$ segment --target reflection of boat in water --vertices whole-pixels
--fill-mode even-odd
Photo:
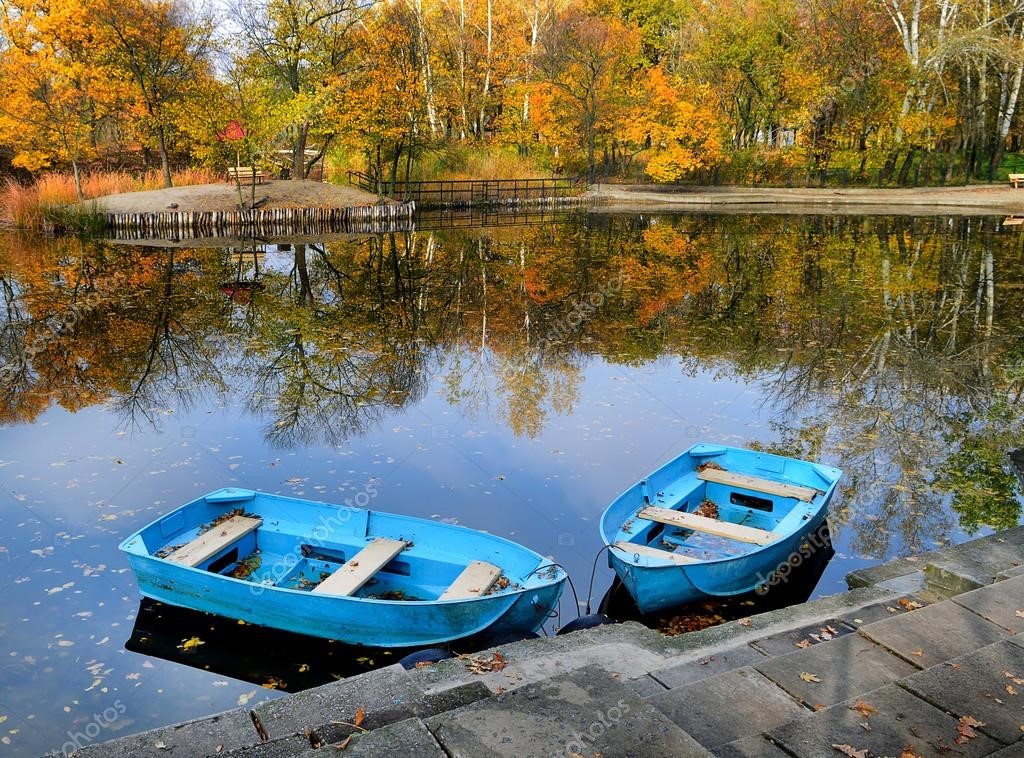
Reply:
[[[802,553],[805,541],[824,521],[827,508],[842,472],[835,468],[790,458],[720,445],[697,444],[618,496],[602,516],[601,533],[609,549],[609,563],[643,612],[648,613],[706,598],[742,595],[786,576]]]
[[[225,676],[290,692],[295,692],[393,663],[408,652],[349,646],[319,638],[314,638],[236,621],[219,616],[169,605],[143,597],[140,604],[132,634],[124,646],[130,651],[205,670]],[[186,646],[187,641],[197,637],[203,643]]]
[[[806,539],[807,548],[799,553],[800,559],[791,563],[791,569],[786,576],[763,588],[744,594],[730,597],[710,598],[660,610],[655,614],[645,616],[639,609],[620,579],[616,577],[600,603],[599,612],[619,621],[639,620],[655,628],[673,628],[677,631],[701,628],[737,618],[770,611],[805,602],[811,597],[834,554],[828,522],[824,521]]]
[[[436,644],[483,634],[527,634],[540,628],[558,603],[566,577],[559,567],[531,550],[503,538],[453,525],[374,511],[229,488],[210,493],[169,513],[127,538],[120,547],[127,553],[143,595],[164,602],[292,632],[354,644],[384,647],[412,647]]]

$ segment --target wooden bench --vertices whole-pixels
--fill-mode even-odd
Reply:
[[[667,560],[680,565],[700,562],[699,559],[643,545],[620,541],[614,543],[612,547],[630,555],[637,555],[641,557],[663,560]]]
[[[236,541],[260,527],[263,519],[236,515],[218,524],[168,555],[166,560],[179,564],[192,567],[199,565]]]
[[[1024,174],[1020,173],[1012,173],[1008,175],[1008,180],[1011,185],[1015,188],[1019,188],[1021,182],[1024,182]]]
[[[765,545],[775,541],[777,536],[769,531],[704,517],[689,513],[658,507],[645,507],[638,512],[638,517],[643,519],[726,538],[737,541],[759,545]]]
[[[1003,226],[1017,226],[1024,225],[1024,216],[1008,216],[1003,222]]]
[[[380,570],[407,547],[408,543],[403,541],[384,538],[376,538],[312,590],[313,593],[346,596],[350,596],[358,590]]]
[[[704,481],[729,485],[758,492],[786,497],[791,497],[808,502],[811,502],[820,491],[813,488],[778,482],[715,468],[707,468],[698,471],[697,476]]]
[[[502,569],[489,563],[477,560],[473,560],[441,595],[438,599],[443,600],[463,599],[482,596],[492,588],[502,573]]]
[[[229,167],[227,170],[227,180],[232,183],[253,184],[261,184],[265,181],[266,175],[261,171],[254,167]]]

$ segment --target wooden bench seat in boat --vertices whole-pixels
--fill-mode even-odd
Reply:
[[[312,589],[312,593],[349,596],[356,592],[380,570],[407,547],[408,543],[403,541],[384,538],[376,538],[357,553],[328,577]]]
[[[482,596],[491,589],[502,573],[502,569],[489,563],[477,560],[473,560],[441,595],[438,599],[443,600],[463,599]]]
[[[766,545],[776,540],[776,535],[769,531],[704,517],[689,513],[658,507],[645,507],[639,511],[638,517],[664,524],[723,537],[734,540],[759,545]]]
[[[168,555],[166,560],[179,564],[192,567],[199,565],[236,541],[259,528],[263,519],[236,515],[218,524]]]
[[[786,497],[792,497],[809,503],[820,492],[813,488],[774,481],[714,468],[707,468],[697,472],[698,478],[704,481],[729,485],[758,492]]]
[[[664,560],[668,560],[677,564],[681,565],[701,562],[700,559],[655,548],[648,546],[622,541],[618,541],[613,544],[613,547],[629,555],[637,555],[641,557]]]

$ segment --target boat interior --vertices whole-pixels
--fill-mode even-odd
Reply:
[[[621,550],[649,558],[669,560],[678,564],[729,559],[746,554],[793,532],[819,509],[815,499],[824,493],[817,489],[728,471],[716,466],[706,466],[686,473],[657,487],[648,480],[642,481],[624,496],[632,501],[631,515],[624,520],[613,544]]]
[[[320,514],[298,513],[272,500],[262,502],[260,497],[229,510],[207,497],[168,515],[140,532],[147,553],[170,562],[271,587],[328,595],[384,600],[421,601],[463,600],[519,588],[541,578],[534,573],[540,564],[539,557],[488,535],[460,529],[457,539],[451,535],[452,527],[358,509],[310,504],[314,507],[333,509]]]

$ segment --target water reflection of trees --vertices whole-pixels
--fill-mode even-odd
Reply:
[[[0,334],[6,423],[33,418],[53,401],[71,409],[109,400],[129,419],[152,418],[157,409],[193,404],[202,392],[230,393],[266,422],[266,437],[277,446],[337,443],[423,396],[433,376],[461,412],[497,414],[519,435],[538,435],[550,415],[571,412],[587,360],[637,364],[670,353],[691,367],[714,365],[725,374],[768,381],[781,446],[789,452],[834,458],[847,472],[837,512],[854,526],[858,550],[883,555],[895,542],[913,551],[950,532],[949,498],[964,529],[1015,524],[1020,514],[1018,482],[1006,469],[1005,449],[1020,443],[1023,339],[1020,330],[1022,263],[1017,239],[982,219],[686,217],[682,219],[611,217],[566,225],[376,236],[321,244],[297,244],[267,255],[277,261],[242,280],[242,264],[224,249],[161,252],[60,240],[30,244],[13,238],[0,267],[0,293],[6,310]]]

